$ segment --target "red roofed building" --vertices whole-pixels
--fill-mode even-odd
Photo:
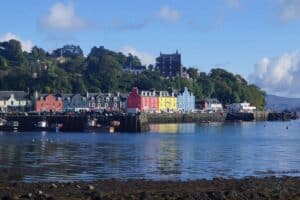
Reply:
[[[62,112],[63,110],[63,102],[60,96],[49,94],[45,94],[47,95],[42,95],[36,100],[35,107],[37,112]]]
[[[159,104],[157,96],[155,95],[155,91],[143,91],[139,92],[138,88],[134,87],[130,93],[128,98],[127,101],[127,109],[128,111],[137,110],[141,112],[157,112]]]

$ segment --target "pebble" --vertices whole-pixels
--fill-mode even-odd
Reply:
[[[58,186],[56,184],[52,183],[50,188],[52,188],[56,189]]]
[[[89,185],[88,188],[90,190],[94,190],[96,188],[92,185]]]

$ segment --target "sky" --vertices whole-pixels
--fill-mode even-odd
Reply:
[[[300,41],[300,0],[213,0],[209,1],[189,0],[151,0],[146,1],[136,0],[123,1],[119,0],[104,1],[100,0],[28,0],[24,1],[16,0],[2,0],[0,4],[2,8],[0,14],[1,19],[0,34],[0,41],[5,41],[11,39],[17,39],[21,41],[23,50],[29,52],[34,45],[41,47],[50,52],[66,44],[80,45],[86,56],[93,46],[103,46],[108,49],[122,52],[126,54],[131,53],[138,56],[144,64],[155,63],[155,58],[161,53],[173,53],[177,50],[182,54],[182,64],[187,67],[196,67],[200,71],[209,72],[211,68],[219,67],[243,76],[251,83],[256,84],[270,94],[292,97],[300,97]]]

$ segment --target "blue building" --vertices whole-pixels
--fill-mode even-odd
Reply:
[[[195,97],[192,93],[188,91],[187,87],[185,87],[183,92],[178,94],[177,98],[178,110],[178,111],[185,112],[191,112],[195,110]]]
[[[80,94],[61,94],[61,95],[63,102],[63,110],[64,112],[69,111],[79,112],[82,111],[89,111],[88,102],[88,101],[87,97],[83,96]]]

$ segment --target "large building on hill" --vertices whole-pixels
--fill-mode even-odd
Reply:
[[[160,72],[160,74],[164,77],[181,77],[182,72],[181,55],[176,50],[176,53],[172,54],[164,54],[160,53],[160,55],[157,59],[156,57],[156,67]]]

